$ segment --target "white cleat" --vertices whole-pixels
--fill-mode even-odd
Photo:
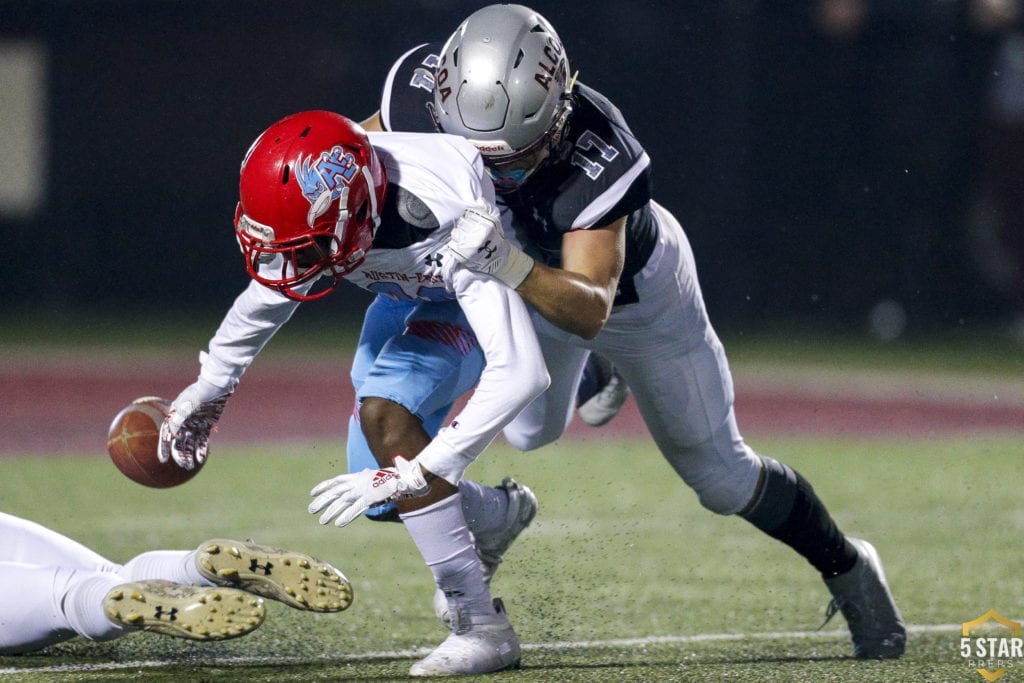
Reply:
[[[484,581],[489,584],[508,550],[521,533],[528,527],[534,518],[538,509],[538,501],[530,488],[517,482],[507,476],[497,488],[505,491],[508,498],[508,506],[505,524],[492,531],[475,534],[475,548],[483,566]]]
[[[859,557],[853,568],[844,574],[824,580],[833,596],[826,613],[826,624],[837,611],[841,611],[848,623],[855,656],[861,659],[892,659],[900,657],[904,653],[906,642],[906,627],[890,592],[878,553],[870,543],[862,539],[848,538],[849,542],[857,549]]]
[[[144,580],[119,585],[106,594],[103,605],[107,618],[113,622],[127,627],[190,640],[207,641],[225,640],[245,635],[259,627],[265,619],[266,611],[262,598],[231,588],[182,585],[162,580]]]
[[[458,617],[454,620],[452,634],[426,657],[413,664],[410,670],[410,676],[449,676],[483,674],[520,668],[521,651],[518,639],[508,619],[500,599],[495,599],[493,603],[495,612],[490,615],[465,615],[457,611]]]
[[[351,605],[353,598],[352,586],[342,572],[329,564],[305,554],[246,542],[215,538],[201,545],[196,556],[196,566],[204,577],[219,585],[232,587],[281,602],[297,609],[319,612],[335,612],[343,610]]]
[[[605,425],[617,415],[628,398],[630,391],[625,381],[613,367],[606,384],[593,396],[578,407],[577,411],[582,421],[591,426],[598,427]]]

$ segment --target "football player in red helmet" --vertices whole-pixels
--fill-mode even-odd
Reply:
[[[453,622],[451,636],[410,670],[415,675],[487,673],[518,665],[520,650],[517,638],[500,602],[492,599],[488,583],[507,549],[533,518],[538,502],[528,488],[509,479],[494,488],[464,479],[465,470],[515,415],[547,388],[549,380],[529,314],[523,300],[502,281],[463,267],[450,251],[450,233],[460,223],[488,233],[501,229],[492,186],[477,149],[460,137],[401,133],[366,133],[349,119],[329,111],[300,112],[276,122],[257,138],[242,163],[235,231],[252,282],[237,298],[201,357],[200,377],[177,396],[161,429],[161,457],[188,469],[207,456],[209,435],[246,368],[301,302],[326,296],[343,279],[378,294],[367,314],[351,373],[356,390],[357,410],[350,423],[349,443],[362,446],[377,461],[364,469],[326,479],[313,489],[309,512],[320,513],[321,524],[348,525],[372,506],[392,502],[434,576],[437,592],[447,597]],[[440,428],[457,398],[473,389],[471,396],[448,427]],[[533,264],[523,259],[522,278]]]

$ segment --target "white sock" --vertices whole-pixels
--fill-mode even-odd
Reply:
[[[103,608],[103,600],[112,589],[124,582],[115,574],[94,574],[72,578],[62,600],[62,608],[68,622],[77,634],[94,641],[103,641],[118,638],[128,630],[110,621]]]
[[[195,558],[197,551],[171,550],[159,550],[146,552],[136,556],[123,565],[118,574],[125,581],[136,581],[154,579],[161,579],[171,581],[178,584],[211,586],[215,584],[201,575],[196,565]]]
[[[482,485],[482,484],[464,479],[459,482],[458,488],[462,498],[462,507],[467,526],[475,534],[491,531],[504,525],[506,521],[508,508],[508,497],[504,490]]]
[[[494,615],[489,587],[484,583],[482,569],[462,508],[461,493],[456,494],[420,510],[399,515],[406,528],[434,576],[437,586],[448,596],[450,605],[453,599],[457,601],[459,609],[466,614]]]

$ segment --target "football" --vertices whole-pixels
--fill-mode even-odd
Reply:
[[[115,416],[108,431],[108,452],[112,461],[123,474],[137,483],[154,488],[167,488],[179,485],[193,478],[201,468],[201,463],[191,470],[184,470],[171,460],[165,463],[159,462],[158,453],[160,427],[170,408],[170,404],[162,398],[151,396],[136,399]]]

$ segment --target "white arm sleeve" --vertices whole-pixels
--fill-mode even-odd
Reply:
[[[548,387],[550,381],[535,332],[525,305],[519,295],[496,279],[460,268],[453,272],[453,288],[485,355],[486,365],[475,390],[462,410],[448,426],[444,427],[416,458],[423,468],[453,484],[457,484],[468,467],[507,424]]]
[[[233,390],[239,379],[255,357],[275,333],[293,314],[299,303],[252,280],[246,289],[237,297],[209,344],[209,353],[202,355],[202,367],[199,375],[200,379],[224,390]]]

